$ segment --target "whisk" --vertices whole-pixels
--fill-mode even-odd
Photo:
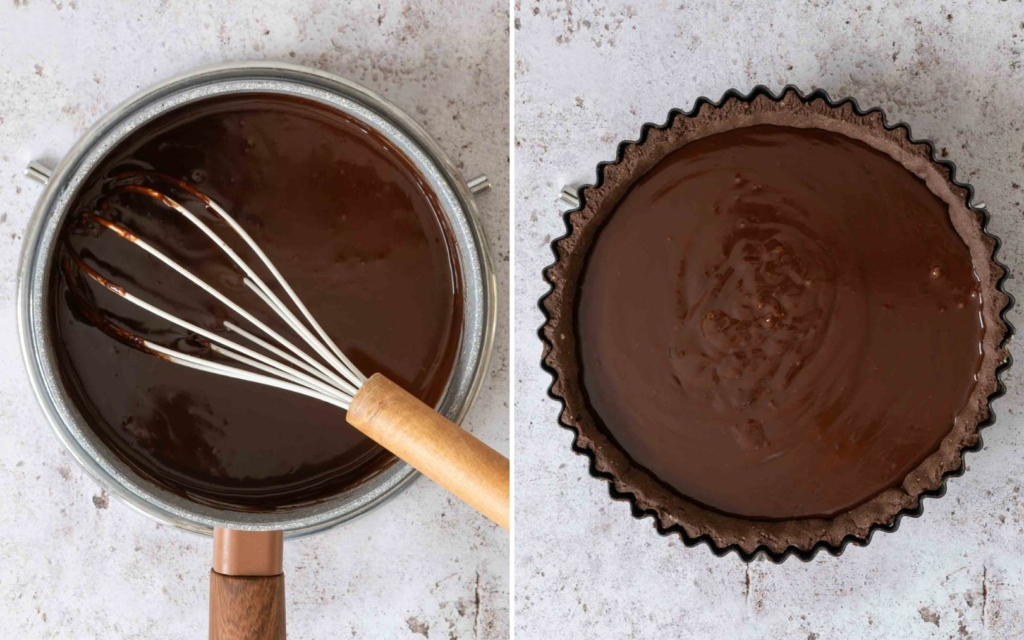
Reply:
[[[67,272],[75,265],[81,272],[116,295],[184,331],[208,353],[220,357],[221,361],[158,344],[122,327],[94,308],[83,310],[94,325],[108,335],[129,346],[178,365],[297,393],[347,410],[347,422],[504,528],[509,527],[509,471],[508,460],[382,375],[365,376],[337,346],[261,248],[222,206],[191,184],[164,174],[139,170],[116,177],[110,195],[125,191],[150,198],[170,214],[180,215],[201,231],[244,274],[242,282],[288,327],[292,336],[283,335],[170,257],[167,253],[123,226],[95,212],[81,213],[83,219],[143,250],[211,296],[248,325],[247,329],[234,320],[223,320],[220,325],[237,340],[204,328],[145,300],[98,272],[68,245],[64,267]],[[284,294],[284,301],[229,244],[201,218],[161,190],[140,183],[169,185],[194,198],[210,213],[219,218],[248,247]]]

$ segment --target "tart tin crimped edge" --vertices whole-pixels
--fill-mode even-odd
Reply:
[[[998,259],[1001,239],[988,231],[989,213],[984,204],[974,205],[974,187],[956,180],[956,164],[938,156],[931,140],[914,138],[910,126],[903,122],[891,123],[882,108],[861,109],[856,100],[848,97],[836,101],[822,88],[806,94],[794,85],[786,85],[777,95],[761,84],[745,94],[731,88],[716,102],[701,96],[689,111],[672,110],[663,124],[645,123],[637,140],[619,142],[615,161],[598,163],[596,182],[577,189],[578,205],[563,213],[565,233],[550,242],[555,261],[543,270],[543,278],[550,288],[537,302],[545,320],[537,331],[543,346],[541,367],[553,377],[547,395],[561,404],[558,420],[559,425],[574,432],[572,450],[589,458],[588,471],[593,477],[607,481],[610,495],[615,500],[629,502],[632,514],[637,520],[651,516],[656,530],[663,536],[677,534],[687,548],[705,544],[720,558],[733,551],[746,563],[761,555],[778,564],[792,555],[809,562],[823,549],[837,557],[851,544],[866,546],[877,531],[892,532],[897,530],[903,517],[920,517],[923,513],[923,498],[939,498],[945,494],[948,478],[961,476],[964,471],[964,453],[979,451],[983,445],[980,430],[996,422],[992,402],[1006,392],[1002,377],[1012,362],[1007,346],[1015,330],[1005,315],[1014,305],[1014,298],[1003,287],[1009,271]],[[886,132],[899,130],[909,146],[926,148],[929,161],[945,170],[950,184],[964,192],[966,210],[977,218],[983,240],[991,244],[991,254],[987,257],[999,272],[994,285],[995,290],[1005,297],[1005,304],[995,312],[1003,325],[1004,333],[996,348],[996,355],[1002,356],[994,371],[995,388],[985,399],[987,412],[973,430],[973,444],[960,445],[957,466],[944,472],[936,488],[917,492],[915,500],[886,521],[874,521],[862,535],[848,534],[837,543],[821,539],[806,548],[790,545],[780,551],[761,544],[752,549],[744,549],[738,542],[719,544],[709,534],[691,535],[679,524],[667,522],[659,510],[638,504],[638,493],[622,485],[612,473],[599,468],[598,454],[573,420],[555,359],[560,351],[552,336],[557,327],[551,312],[552,297],[574,293],[562,291],[555,271],[569,255],[560,249],[561,242],[572,237],[591,221],[573,224],[571,217],[587,208],[587,191],[604,186],[606,168],[623,163],[627,149],[644,143],[652,131],[664,132],[672,127],[677,118],[695,119],[704,108],[718,109],[732,100],[749,105],[760,97],[778,103],[793,95],[805,105],[820,99],[832,110],[847,108],[859,119],[877,118]],[[561,320],[574,324],[575,317]]]

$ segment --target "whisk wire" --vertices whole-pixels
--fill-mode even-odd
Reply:
[[[207,198],[207,203],[246,243],[250,248],[261,260],[306,319],[339,360],[352,372],[357,379],[357,385],[366,381],[366,377],[345,355],[319,324],[289,284],[280,273],[276,267],[244,229],[214,201]],[[287,307],[283,307],[291,315]]]
[[[226,348],[211,343],[210,349],[217,354],[270,374],[278,376],[297,384],[304,385],[327,395],[345,400],[351,400],[352,395],[340,391],[334,388],[305,376],[300,376],[267,365]]]
[[[302,385],[245,370],[240,368],[213,362],[205,359],[193,356],[146,341],[146,347],[153,350],[162,357],[173,363],[206,372],[265,385],[305,395],[340,407],[347,410],[351,402],[351,398],[343,397],[321,393]]]
[[[215,232],[204,222],[174,199],[153,189],[133,184],[121,186],[122,189],[148,196],[177,212],[197,227],[221,249],[260,289],[269,298],[276,301],[278,305],[274,310],[296,320],[292,326],[299,336],[322,357],[333,365],[339,373],[356,386],[360,385],[365,379],[351,363],[346,364],[329,349],[315,339],[311,332],[294,318],[294,314],[278,299],[276,295],[238,254]],[[250,246],[256,246],[250,237],[223,209],[207,196],[202,196],[202,201],[228,223],[231,228]],[[265,264],[273,265],[257,245],[257,254]],[[284,286],[287,290],[291,289],[285,281]],[[271,272],[277,272],[276,268],[271,268]],[[190,193],[198,192],[189,188]],[[283,282],[283,276],[278,279]]]
[[[238,334],[269,352],[304,370],[308,373],[319,378],[325,382],[333,383],[335,388],[340,389],[346,393],[353,395],[359,390],[348,383],[341,384],[333,381],[325,376],[318,370],[310,366],[305,362],[278,348],[272,344],[247,331],[230,321],[223,321],[223,327],[234,333]]]
[[[327,346],[358,380],[357,386],[366,381],[366,377],[346,356],[317,321],[280,272],[259,246],[251,237],[218,203],[191,184],[164,174],[150,171],[135,171],[123,175],[128,176],[143,176],[160,179],[176,186],[199,200],[218,215],[250,248],[260,259]],[[268,293],[276,298],[268,289]],[[290,310],[284,307],[290,315]]]
[[[352,385],[299,348],[212,286],[186,269],[154,246],[123,227],[93,213],[86,213],[82,216],[99,224],[153,256],[241,316],[323,373],[331,382],[340,388],[354,392]],[[158,315],[181,326],[185,327],[183,320],[164,311],[159,311]],[[211,333],[201,330],[195,332],[212,340]],[[139,299],[134,296],[125,298],[133,302]],[[190,331],[194,330],[195,325],[187,323]],[[146,310],[157,309],[152,306]],[[275,307],[271,305],[271,309],[276,311]]]
[[[366,378],[341,351],[325,332],[267,256],[233,218],[213,200],[190,185],[168,176],[146,172],[133,172],[122,177],[146,176],[160,178],[193,195],[228,224],[259,258],[319,336],[319,341],[309,329],[234,250],[204,222],[174,199],[154,189],[136,184],[123,184],[116,189],[148,196],[183,216],[198,228],[244,272],[243,283],[251,290],[295,333],[322,358],[322,362],[297,346],[209,284],[172,259],[163,252],[128,229],[94,213],[88,212],[82,215],[145,251],[222,303],[280,345],[284,350],[228,320],[222,322],[223,327],[284,361],[279,361],[217,333],[198,326],[143,300],[101,275],[70,249],[70,254],[83,273],[129,302],[203,339],[211,353],[245,365],[247,369],[197,356],[151,342],[106,322],[110,326],[100,328],[135,347],[141,348],[171,362],[195,369],[296,392],[346,409]]]
[[[336,345],[315,319],[270,259],[250,236],[218,203],[187,183],[162,174],[155,174],[155,176],[174,184],[196,197],[221,218],[251,249],[275,278],[334,354],[339,361],[340,368],[353,374],[357,385],[367,379]],[[175,209],[187,216],[215,241],[255,282],[269,297],[277,301],[284,313],[297,321],[290,309],[280,301],[270,288],[224,243],[204,224],[188,211],[176,203]],[[306,327],[296,321],[296,326],[301,328],[302,334],[308,334]],[[311,342],[311,346],[320,347]]]
[[[318,381],[292,368],[277,362],[270,358],[224,337],[185,320],[158,307],[111,283],[82,262],[78,264],[89,275],[95,279],[102,279],[101,283],[131,303],[167,321],[204,338],[213,343],[220,343],[282,372],[288,376],[301,379],[311,386],[322,385]],[[167,348],[143,339],[142,345],[146,348],[166,355],[167,351],[187,358],[193,357],[180,351]]]

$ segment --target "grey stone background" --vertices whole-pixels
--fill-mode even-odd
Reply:
[[[14,304],[16,267],[23,233],[40,189],[21,175],[26,162],[40,157],[55,162],[97,117],[141,89],[179,73],[219,62],[270,59],[304,64],[348,77],[384,95],[420,122],[466,174],[488,173],[496,188],[478,201],[493,252],[501,300],[508,296],[508,4],[503,0],[478,2],[426,1],[106,2],[83,0],[0,0],[0,535],[0,638],[198,638],[206,635],[208,574],[212,545],[204,538],[158,525],[109,498],[72,462],[52,435],[28,388],[16,337]],[[286,543],[285,562],[290,638],[360,637],[505,638],[509,627],[509,536],[422,479],[394,501],[355,522],[314,537]],[[508,316],[503,302],[491,374],[468,419],[468,429],[508,453]]]
[[[1005,239],[1001,257],[1017,275],[1024,264],[1024,68],[1024,5],[1017,1],[956,2],[923,0],[840,2],[608,2],[515,1],[515,278],[516,488],[515,625],[519,640],[550,638],[791,638],[806,640],[861,638],[1011,638],[1024,636],[1024,443],[1019,368],[1005,377],[1010,393],[995,404],[999,422],[984,432],[985,449],[967,457],[967,475],[951,480],[946,497],[926,501],[923,518],[905,520],[895,535],[878,534],[867,548],[850,547],[839,559],[823,554],[807,564],[792,559],[781,565],[714,557],[705,546],[687,550],[676,537],[659,537],[649,521],[633,520],[627,504],[610,500],[605,483],[588,476],[586,459],[570,452],[571,433],[556,426],[558,405],[545,397],[551,378],[538,367],[541,347],[535,333],[543,319],[534,302],[546,291],[540,271],[553,260],[548,243],[564,231],[556,198],[562,185],[593,182],[596,162],[614,159],[617,142],[635,138],[644,122],[663,122],[670,108],[689,108],[696,98],[765,84],[776,90],[788,83],[856,97],[864,107],[879,106],[943,148],[992,213],[991,230]],[[1024,300],[1019,277],[1007,283],[1018,300]],[[1023,324],[1019,307],[1009,317],[1018,327]]]

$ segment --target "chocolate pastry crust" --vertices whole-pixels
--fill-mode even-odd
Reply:
[[[790,85],[777,96],[761,86],[745,96],[731,90],[716,104],[701,98],[690,112],[673,111],[664,125],[645,125],[638,141],[619,144],[617,161],[598,165],[598,183],[580,188],[580,208],[565,214],[567,234],[552,244],[557,261],[543,273],[553,289],[539,303],[547,318],[539,333],[544,344],[543,365],[555,378],[549,394],[564,403],[559,422],[576,433],[574,449],[591,457],[591,474],[609,481],[612,497],[630,501],[635,517],[652,516],[660,533],[678,533],[688,545],[707,543],[718,555],[734,550],[747,561],[762,551],[778,562],[793,554],[807,560],[823,547],[836,555],[849,543],[866,544],[875,529],[896,530],[901,516],[922,514],[922,497],[943,495],[946,477],[963,473],[963,452],[980,448],[979,428],[994,422],[990,401],[1004,392],[999,376],[1010,364],[1007,342],[1013,330],[1003,315],[1013,301],[1000,287],[1007,270],[995,258],[1000,241],[986,231],[987,211],[971,206],[972,188],[956,181],[954,164],[936,158],[931,142],[914,140],[907,124],[888,125],[881,109],[862,111],[852,99],[834,102],[821,90],[806,95]],[[635,182],[672,153],[690,143],[722,132],[760,125],[826,130],[856,140],[889,156],[926,184],[928,190],[948,206],[950,220],[969,251],[978,284],[982,322],[981,361],[975,385],[949,432],[936,449],[906,475],[902,483],[832,517],[804,517],[788,519],[762,519],[725,514],[685,497],[634,461],[605,430],[586,398],[578,348],[578,309],[581,281],[586,262],[600,229]]]

